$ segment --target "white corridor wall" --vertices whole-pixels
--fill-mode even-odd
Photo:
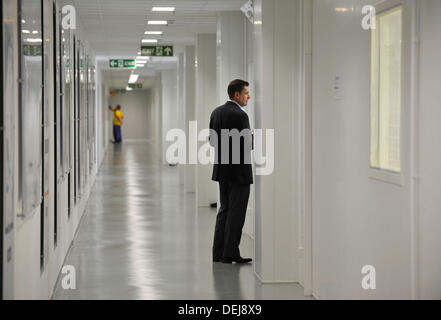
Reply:
[[[404,185],[400,186],[369,178],[370,106],[369,102],[370,50],[370,32],[361,29],[362,7],[373,3],[368,0],[313,0],[313,7],[312,92],[313,162],[313,191],[312,195],[313,213],[313,292],[320,299],[382,299],[441,298],[441,260],[439,250],[441,240],[439,231],[441,206],[439,194],[441,177],[440,130],[440,79],[441,69],[439,55],[441,49],[439,33],[441,29],[441,4],[439,0],[405,1],[404,20],[404,66],[402,116],[402,165]],[[411,36],[412,27],[418,29],[412,18],[413,13],[421,21],[421,63],[412,66],[411,48],[417,48],[418,39]],[[360,272],[365,264],[376,267],[376,290],[364,290],[360,284],[364,275]],[[409,87],[412,80],[420,90],[419,104],[412,100],[416,93]],[[339,92],[335,92],[335,77],[340,77],[341,88]],[[421,16],[415,8],[420,5]],[[350,8],[345,11],[335,9]]]
[[[418,159],[419,171],[416,175],[420,182],[419,192],[420,196],[416,204],[419,216],[417,221],[418,227],[418,245],[417,250],[418,262],[417,297],[423,299],[441,299],[441,234],[440,230],[441,222],[441,197],[439,196],[441,188],[441,128],[440,124],[441,114],[440,104],[441,100],[441,39],[440,35],[441,27],[441,0],[418,0],[421,6],[420,15],[421,30],[419,101],[419,119],[416,119],[419,132],[419,137],[418,141],[419,147],[414,150]]]

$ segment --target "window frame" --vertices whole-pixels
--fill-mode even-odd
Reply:
[[[405,161],[404,143],[405,139],[405,130],[404,123],[406,108],[405,110],[406,93],[406,67],[407,63],[406,46],[408,34],[405,24],[405,17],[407,13],[407,6],[405,0],[386,0],[375,5],[376,13],[377,16],[381,14],[394,9],[398,7],[402,7],[401,38],[401,90],[400,94],[401,98],[400,105],[400,172],[397,172],[385,169],[373,167],[371,161],[372,149],[371,138],[372,134],[371,130],[372,126],[371,120],[372,104],[371,98],[372,82],[372,30],[370,30],[369,37],[369,91],[369,157],[368,161],[369,171],[369,179],[396,185],[402,187],[405,185],[405,174],[406,170]]]

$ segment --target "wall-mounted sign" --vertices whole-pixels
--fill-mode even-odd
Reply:
[[[143,88],[143,84],[141,83],[137,83],[133,84],[128,84],[128,87],[132,89],[141,89]]]
[[[24,56],[41,56],[42,54],[42,46],[40,45],[25,45],[27,44],[23,45],[23,52]]]
[[[114,90],[110,90],[110,94],[113,98],[115,95],[116,94],[121,94],[126,93],[126,89],[112,89]]]
[[[148,56],[165,57],[169,57],[173,56],[173,46],[142,46],[141,49],[141,55],[144,56]]]
[[[135,59],[113,59],[109,60],[109,67],[112,68],[134,68],[136,67],[136,63]]]

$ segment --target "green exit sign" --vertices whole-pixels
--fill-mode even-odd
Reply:
[[[133,84],[128,84],[128,87],[132,89],[141,89],[143,88],[143,84],[141,83],[137,83]]]
[[[134,68],[136,67],[136,63],[135,59],[110,59],[109,62],[109,67],[112,68]]]
[[[164,57],[172,57],[173,55],[173,46],[142,46],[141,49],[141,55],[144,56]]]

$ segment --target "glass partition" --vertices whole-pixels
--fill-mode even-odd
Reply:
[[[68,29],[66,30],[62,30],[61,37],[62,72],[63,94],[62,98],[63,114],[63,130],[62,128],[63,136],[62,143],[64,147],[63,150],[63,165],[62,165],[64,174],[70,173],[70,131],[71,125],[70,121],[71,107],[71,82],[72,77],[71,66],[71,33]]]
[[[22,203],[22,208],[21,217],[25,218],[33,213],[40,204],[42,197],[42,89],[43,82],[42,51],[42,28],[41,11],[42,13],[41,1],[31,0],[22,0],[20,9],[20,29],[19,27],[21,49],[19,74],[20,78],[19,114],[20,120],[19,141],[21,173],[19,184],[19,199]]]

